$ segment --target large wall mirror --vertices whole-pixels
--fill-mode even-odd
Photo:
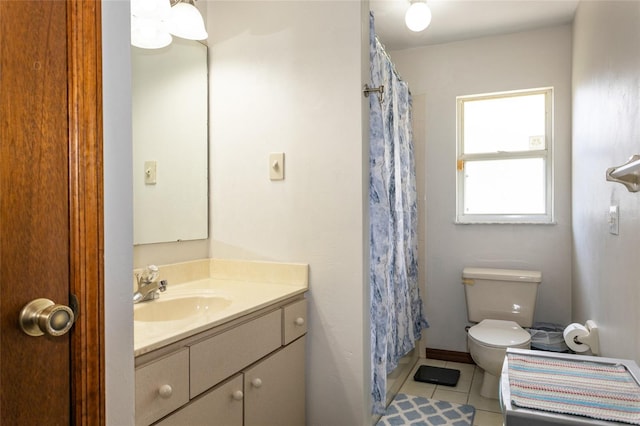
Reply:
[[[152,50],[132,47],[132,91],[134,214],[134,245],[202,239],[208,238],[208,114],[207,47],[200,42],[175,38],[170,45],[162,49]]]

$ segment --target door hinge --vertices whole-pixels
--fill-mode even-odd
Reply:
[[[79,304],[77,296],[74,294],[70,293],[69,298],[69,306],[73,312],[76,320],[79,314]]]

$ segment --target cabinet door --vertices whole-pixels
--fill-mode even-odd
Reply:
[[[180,410],[157,423],[156,426],[243,426],[243,398],[242,389],[243,385],[242,376],[238,375],[195,400]]]
[[[245,371],[244,379],[245,399],[245,426],[304,426],[305,422],[305,343],[306,337],[302,337]]]

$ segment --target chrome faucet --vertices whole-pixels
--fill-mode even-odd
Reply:
[[[138,288],[133,297],[133,302],[134,304],[152,300],[159,298],[159,293],[166,291],[167,284],[169,283],[165,280],[158,281],[159,270],[157,266],[153,265],[149,265],[142,273],[136,273],[136,279]]]

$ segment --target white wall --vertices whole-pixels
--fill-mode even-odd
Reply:
[[[574,284],[573,290],[574,320],[582,323],[587,319],[593,319],[600,325],[601,355],[628,358],[640,362],[640,249],[640,193],[630,193],[620,184],[605,181],[605,169],[624,163],[631,155],[640,153],[640,2],[580,2],[574,24],[573,83],[573,164]],[[618,205],[620,210],[620,234],[615,236],[608,233],[607,215],[610,205]]]
[[[363,111],[368,111],[361,89],[368,73],[368,9],[361,2],[326,1],[318,2],[245,1],[239,2],[212,2],[207,5],[210,57],[210,114],[211,256],[218,258],[238,258],[301,262],[310,264],[309,327],[307,354],[307,425],[360,425],[369,423],[369,334],[365,250],[368,233],[365,221],[368,180],[368,139]],[[269,181],[269,152],[285,152],[285,181]]]
[[[399,72],[408,83],[414,96],[414,111],[421,113],[423,117],[413,117],[420,123],[415,129],[416,144],[426,144],[425,156],[416,159],[418,171],[426,180],[426,206],[426,290],[424,294],[426,313],[431,326],[426,332],[426,346],[430,348],[467,352],[464,327],[468,324],[461,275],[462,269],[467,266],[542,270],[543,282],[539,289],[535,320],[565,324],[571,321],[570,125],[571,29],[567,26],[546,29],[390,52]],[[456,96],[541,87],[553,86],[555,90],[554,168],[555,180],[555,225],[455,225],[456,145]]]
[[[103,88],[104,152],[104,243],[105,289],[104,293],[105,321],[105,358],[106,424],[111,425],[129,425],[134,423],[134,371],[133,348],[133,317],[131,281],[133,254],[133,237],[131,115],[131,68],[129,50],[129,23],[130,9],[128,1],[102,0]]]

